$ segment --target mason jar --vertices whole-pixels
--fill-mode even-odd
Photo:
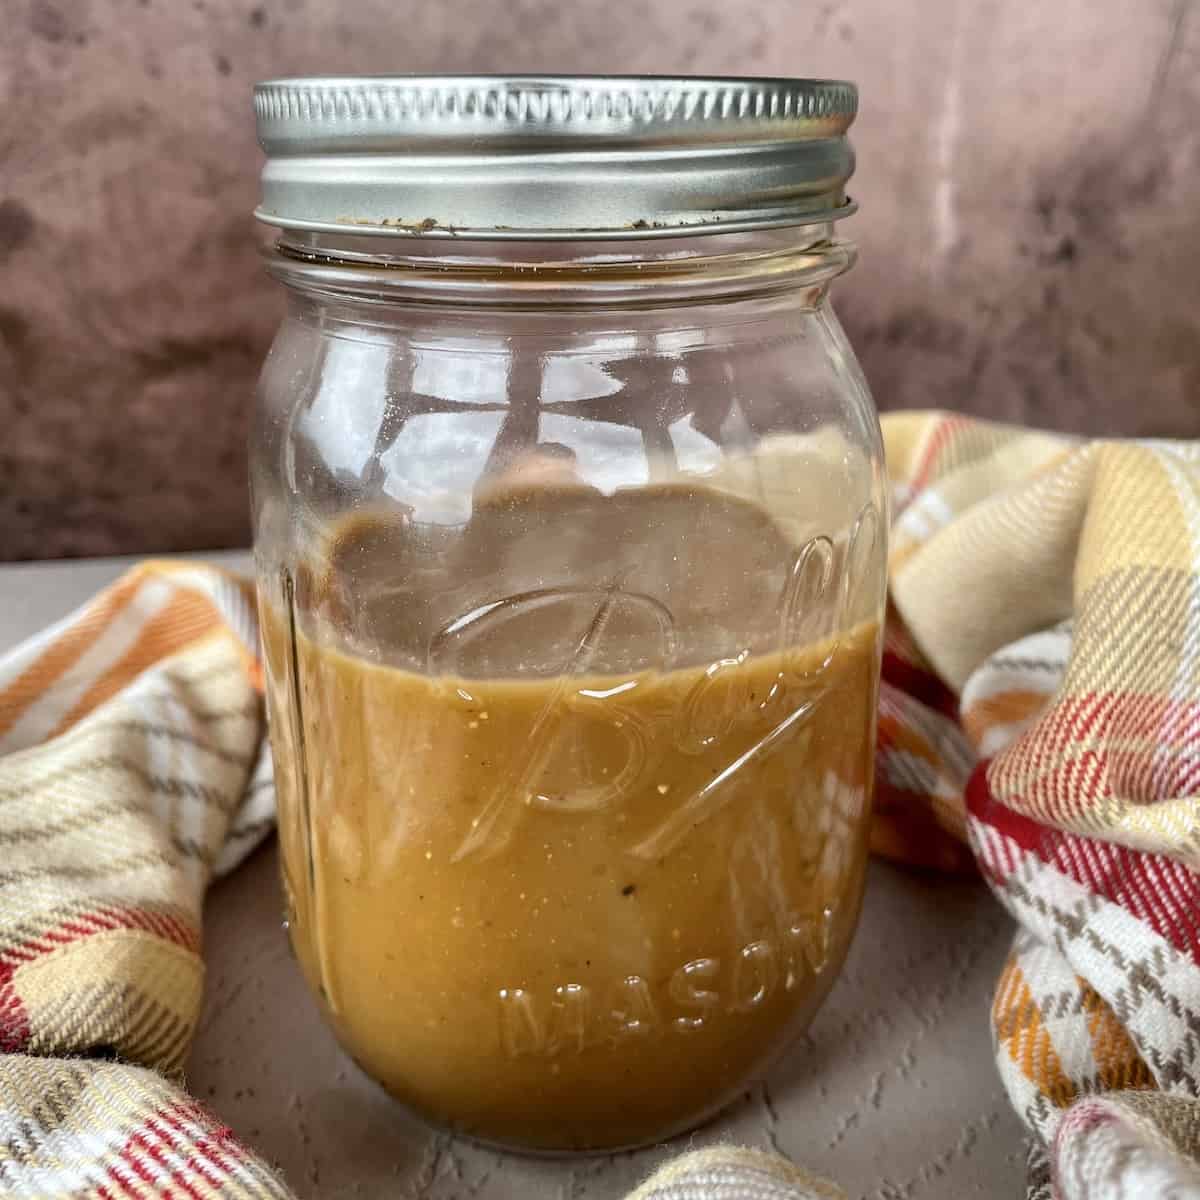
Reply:
[[[267,156],[259,218],[280,230],[266,265],[286,285],[287,312],[262,373],[251,451],[256,561],[288,926],[296,957],[336,1036],[365,1072],[425,1117],[486,1141],[545,1151],[610,1149],[660,1140],[699,1122],[736,1096],[804,1029],[833,982],[856,926],[864,880],[885,577],[886,496],[876,412],[827,294],[854,254],[833,228],[846,215],[854,86],[807,79],[516,78],[311,78],[264,83],[256,91],[259,138]]]

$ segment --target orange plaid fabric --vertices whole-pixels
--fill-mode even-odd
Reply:
[[[154,1071],[97,1060],[120,1058],[178,1077],[194,1032],[201,1004],[200,916],[203,893],[213,873],[231,869],[273,824],[273,800],[257,680],[257,626],[248,585],[215,570],[183,564],[148,563],[133,570],[82,610],[0,659],[0,1195],[27,1197],[263,1197],[287,1194],[272,1172],[236,1142],[229,1130]]]
[[[879,764],[881,850],[916,862],[953,863],[952,840],[965,836],[987,881],[1019,923],[1014,949],[999,981],[992,1015],[999,1070],[1015,1106],[1036,1137],[1029,1194],[1070,1198],[1200,1194],[1200,841],[1200,444],[1162,442],[1087,442],[934,413],[885,418],[889,468],[896,495],[890,562],[892,664],[885,661]]]

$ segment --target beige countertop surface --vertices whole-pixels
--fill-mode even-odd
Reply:
[[[609,1200],[621,1197],[663,1159],[691,1145],[728,1141],[777,1150],[808,1168],[836,1179],[852,1198],[867,1200],[964,1200],[969,1197],[1018,1197],[1022,1188],[1023,1136],[994,1072],[988,1015],[993,985],[1010,941],[1011,923],[981,883],[943,879],[877,863],[872,867],[860,931],[841,977],[808,1034],[779,1062],[766,1080],[709,1126],[672,1144],[634,1153],[578,1159],[534,1159],[496,1153],[430,1129],[383,1094],[340,1052],[305,989],[282,930],[274,842],[211,890],[205,910],[206,1000],[187,1076],[190,1087],[261,1154],[281,1167],[294,1190],[306,1200],[352,1197],[443,1200]],[[65,614],[122,571],[125,559],[0,566],[0,651]],[[207,556],[244,569],[245,554]]]

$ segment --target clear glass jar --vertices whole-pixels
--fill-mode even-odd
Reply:
[[[251,445],[255,548],[291,943],[336,1035],[365,1071],[422,1114],[484,1140],[542,1150],[596,1150],[656,1141],[697,1123],[734,1097],[805,1027],[833,982],[856,924],[864,878],[883,602],[886,504],[877,416],[826,292],[851,255],[824,223],[663,239],[453,241],[287,230],[268,261],[288,287],[288,312],[265,366]]]

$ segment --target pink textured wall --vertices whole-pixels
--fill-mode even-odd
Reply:
[[[246,541],[243,436],[254,378],[278,310],[278,297],[258,266],[253,221],[258,164],[248,90],[255,79],[281,74],[456,70],[729,72],[838,75],[858,80],[862,93],[855,188],[863,212],[843,229],[861,244],[862,263],[840,289],[840,308],[882,407],[934,404],[1079,431],[1200,436],[1200,13],[1186,0],[865,0],[629,0],[618,6],[582,0],[355,0],[6,0],[0,73],[0,559],[217,546]]]

